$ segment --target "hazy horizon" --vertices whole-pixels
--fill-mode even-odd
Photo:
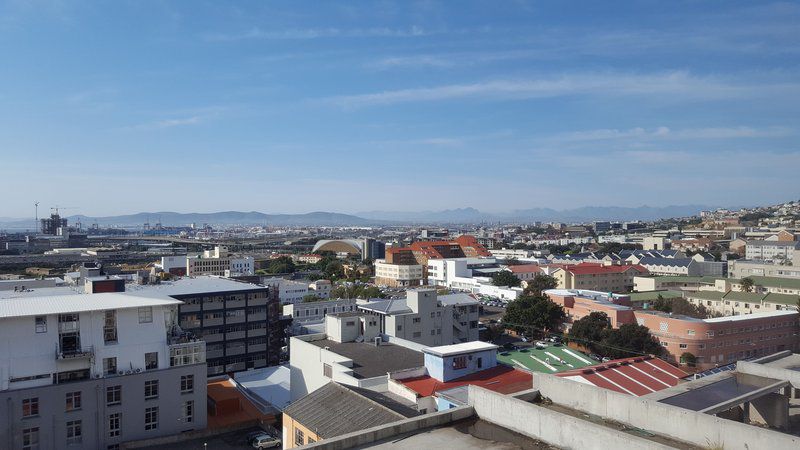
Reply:
[[[397,211],[434,211],[471,207],[490,213],[532,208],[572,209],[584,206],[767,205],[800,198],[798,132],[800,109],[800,42],[797,38],[798,3],[694,2],[520,2],[384,2],[351,4],[290,2],[248,3],[148,2],[7,2],[0,5],[0,48],[4,62],[0,77],[0,160],[2,164],[0,217],[31,218],[38,200],[40,218],[54,205],[76,206],[63,215],[111,216],[150,211],[254,211],[274,213]]]

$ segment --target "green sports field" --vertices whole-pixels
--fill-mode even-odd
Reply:
[[[498,361],[506,364],[536,372],[547,373],[556,373],[588,366],[599,363],[588,356],[576,350],[563,346],[555,346],[551,345],[544,349],[539,349],[533,348],[514,351],[502,350],[497,356]]]

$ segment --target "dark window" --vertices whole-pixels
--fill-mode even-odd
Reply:
[[[149,380],[145,382],[144,389],[144,393],[145,399],[153,399],[158,397],[158,380]]]
[[[149,352],[145,354],[145,370],[153,370],[158,368],[158,352]]]
[[[107,406],[117,405],[121,404],[121,385],[111,386],[106,388],[107,394]]]
[[[38,397],[33,398],[22,399],[22,417],[31,417],[38,416],[39,412]]]
[[[193,375],[184,375],[186,376],[181,376],[181,393],[192,393],[193,391],[194,377]]]
[[[66,406],[65,410],[68,411],[76,410],[81,408],[81,391],[75,392],[70,392],[66,394]]]

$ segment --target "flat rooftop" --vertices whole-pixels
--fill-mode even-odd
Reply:
[[[443,427],[425,430],[411,434],[397,436],[360,447],[372,449],[415,450],[427,448],[470,450],[546,450],[558,448],[480,419],[469,419],[462,421],[456,422]]]
[[[186,277],[153,285],[146,285],[126,284],[126,291],[135,295],[156,296],[175,296],[219,292],[225,292],[246,291],[260,289],[267,289],[267,287],[259,285],[216,276],[199,276],[197,277]]]
[[[161,298],[144,297],[119,293],[99,293],[95,294],[32,297],[0,300],[0,318],[7,318],[56,314],[73,313],[153,306],[177,305],[184,302],[167,297]]]
[[[467,342],[456,344],[425,348],[422,352],[442,357],[445,356],[450,356],[479,351],[496,350],[498,346],[490,343],[479,341],[473,341],[471,342]]]
[[[371,343],[365,343],[351,342],[341,343],[328,339],[310,341],[309,343],[322,348],[329,347],[329,350],[353,361],[352,370],[356,378],[371,378],[385,375],[390,372],[413,368],[424,367],[423,353],[390,343],[382,343],[379,347]]]
[[[775,379],[740,373],[732,373],[727,378],[669,397],[660,399],[659,402],[695,411],[701,411],[744,395],[757,391],[780,381]]]

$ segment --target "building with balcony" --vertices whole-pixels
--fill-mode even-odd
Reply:
[[[217,246],[212,250],[206,250],[201,255],[191,256],[186,258],[186,276],[210,275],[223,276],[246,275],[254,275],[255,263],[253,256],[237,256],[229,252],[226,246]]]
[[[48,295],[19,296],[0,300],[0,400],[6,406],[0,410],[0,419],[5,425],[0,431],[0,448],[15,449],[108,449],[126,442],[160,437],[206,428],[206,384],[205,343],[180,329],[177,323],[177,311],[180,301],[167,297],[154,297],[115,293]]]

